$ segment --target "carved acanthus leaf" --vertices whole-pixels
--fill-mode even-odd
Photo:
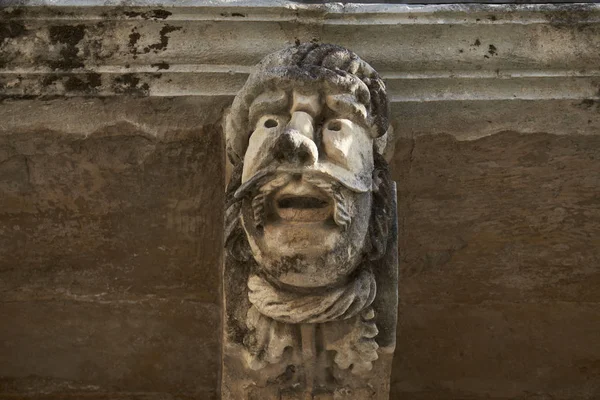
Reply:
[[[244,340],[246,349],[245,358],[247,366],[253,370],[258,370],[263,368],[270,364],[276,364],[281,362],[285,357],[285,352],[286,348],[298,347],[298,340],[294,333],[294,329],[293,325],[279,323],[261,314],[255,307],[251,306],[248,311],[246,324],[250,330]]]
[[[333,339],[340,327],[336,324],[324,325],[325,334],[328,339],[325,344],[325,348],[336,352],[334,359],[335,364],[341,369],[347,369],[351,368],[352,373],[358,375],[364,374],[372,369],[372,362],[378,359],[377,349],[380,348],[374,339],[378,333],[378,329],[374,321],[375,314],[372,308],[368,308],[362,312],[353,319],[349,331],[337,340]]]

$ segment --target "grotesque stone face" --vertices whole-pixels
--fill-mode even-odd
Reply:
[[[234,167],[226,198],[226,255],[223,273],[225,314],[224,339],[223,390],[227,399],[257,398],[276,399],[286,390],[286,398],[312,398],[315,393],[336,393],[344,386],[344,398],[372,398],[372,387],[387,387],[387,373],[371,373],[373,362],[390,354],[395,338],[397,286],[394,186],[382,155],[388,127],[388,107],[384,84],[376,71],[352,52],[339,46],[313,43],[289,47],[264,58],[234,100],[226,125],[227,150]],[[253,381],[257,391],[250,397],[246,390],[249,381]],[[387,362],[377,364],[380,371],[392,368],[389,356]],[[384,399],[388,389],[375,395]],[[348,374],[364,377],[357,381]]]
[[[267,91],[258,96],[251,106],[249,119],[252,129],[244,158],[241,191],[250,186],[258,188],[254,196],[246,201],[242,208],[242,221],[254,256],[260,268],[274,279],[284,284],[299,287],[319,287],[343,282],[361,260],[370,216],[373,163],[373,139],[367,123],[365,107],[350,93],[325,93],[319,90],[303,91],[294,89],[287,91]]]

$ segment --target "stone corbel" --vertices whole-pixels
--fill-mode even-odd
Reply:
[[[234,167],[226,198],[226,256],[223,271],[224,307],[222,399],[387,399],[397,316],[397,249],[396,192],[383,156],[389,135],[388,101],[384,84],[375,70],[349,50],[330,44],[300,44],[272,54],[263,59],[234,100],[226,125],[227,152]]]

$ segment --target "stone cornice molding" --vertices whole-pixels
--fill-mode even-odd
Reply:
[[[493,103],[493,108],[507,116],[523,108],[518,101],[530,108],[535,101],[549,110],[562,109],[565,102],[572,104],[576,114],[595,107],[600,98],[600,4],[525,5],[475,4],[431,5],[392,4],[305,4],[275,0],[249,1],[107,1],[102,7],[92,0],[26,1],[3,0],[0,12],[5,36],[0,49],[0,96],[5,99],[51,98],[55,96],[84,96],[101,97],[125,94],[139,96],[187,96],[218,97],[235,95],[253,67],[263,56],[298,40],[334,43],[353,49],[371,62],[385,80],[396,121],[422,107],[436,107],[437,124],[444,123],[452,134],[455,130],[444,121],[452,114],[450,110],[470,104],[480,108]],[[538,129],[557,132],[564,128],[587,134],[598,131],[595,119],[588,125],[588,115],[571,115],[566,122],[544,123],[543,114],[529,111],[530,119],[539,120]],[[83,35],[74,43],[62,42],[71,33]],[[61,33],[61,26],[82,31]],[[494,130],[511,128],[494,124]],[[64,61],[64,51],[73,57]]]

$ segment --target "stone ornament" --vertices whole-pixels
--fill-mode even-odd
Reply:
[[[388,140],[388,103],[384,83],[374,69],[352,52],[336,45],[311,43],[294,46],[272,54],[263,59],[236,97],[226,120],[226,144],[233,171],[226,198],[226,253],[223,271],[224,309],[222,395],[224,399],[387,399],[397,316],[397,239],[395,185],[391,180],[383,154]]]

